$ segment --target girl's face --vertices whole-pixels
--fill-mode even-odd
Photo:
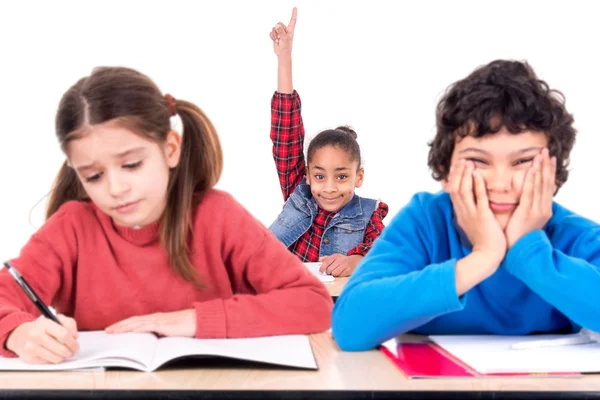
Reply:
[[[364,170],[359,168],[358,161],[351,161],[348,153],[337,147],[329,146],[325,146],[315,151],[308,166],[307,173],[307,182],[310,186],[312,195],[322,209],[334,212],[339,210],[345,206],[353,197],[355,188],[359,187],[363,184]]]
[[[181,138],[175,131],[170,131],[164,144],[160,144],[142,137],[130,130],[108,122],[91,127],[89,133],[68,143],[67,154],[70,164],[77,174],[91,200],[104,212],[110,216],[117,225],[129,227],[141,227],[158,221],[166,207],[166,195],[169,178],[169,170],[179,163]]]
[[[457,138],[451,161],[452,165],[463,159],[472,161],[485,181],[490,207],[502,229],[506,228],[509,220],[519,203],[527,170],[531,167],[535,156],[548,146],[547,137],[541,132],[527,131],[517,134],[512,134],[503,127],[499,132],[478,138],[467,136],[463,138]]]

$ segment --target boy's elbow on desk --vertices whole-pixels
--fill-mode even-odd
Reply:
[[[332,335],[335,341],[341,350],[350,352],[365,351],[373,349],[378,345],[376,344],[371,344],[367,339],[364,334],[362,334],[356,330],[356,325],[353,330],[347,325],[340,327],[338,323],[337,325],[334,318],[332,325]]]
[[[365,330],[364,322],[354,312],[346,310],[340,310],[336,302],[332,316],[332,336],[342,351],[363,351],[370,350],[376,347],[377,345],[370,342],[366,331]]]

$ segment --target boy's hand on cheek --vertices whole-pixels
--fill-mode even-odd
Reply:
[[[104,329],[108,333],[123,333],[127,332],[144,333],[154,333],[161,336],[171,336],[194,337],[196,332],[196,312],[194,308],[180,311],[161,313],[156,313],[147,315],[131,317],[116,323]]]
[[[476,169],[472,161],[460,160],[458,164],[453,165],[444,188],[450,195],[458,224],[466,234],[473,247],[473,252],[482,253],[490,260],[489,268],[496,269],[504,257],[507,248],[505,235],[490,208],[484,181]]]
[[[556,175],[556,157],[549,158],[548,149],[544,149],[541,154],[537,155],[530,169],[527,171],[519,204],[510,219],[505,231],[508,248],[510,248],[524,235],[534,230],[542,229],[552,216],[552,206],[553,196],[556,189],[555,177]]]
[[[334,254],[330,256],[320,257],[319,259],[322,263],[319,272],[337,277],[341,277],[350,276],[362,258],[364,257],[360,255],[347,256],[340,254]]]

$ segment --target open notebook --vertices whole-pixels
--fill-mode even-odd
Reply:
[[[308,337],[304,335],[291,335],[238,339],[200,339],[177,337],[167,337],[157,338],[154,334],[140,333],[108,334],[102,331],[79,332],[80,351],[72,358],[60,364],[52,365],[39,365],[29,364],[17,358],[0,357],[0,370],[67,370],[83,368],[108,367],[128,368],[143,371],[154,371],[170,361],[185,357],[220,357],[257,362],[282,366],[310,369],[318,369]]]

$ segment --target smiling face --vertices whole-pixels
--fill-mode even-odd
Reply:
[[[101,210],[110,216],[117,225],[132,227],[140,227],[158,221],[166,207],[166,197],[170,168],[174,168],[179,161],[181,140],[178,134],[172,131],[168,134],[164,145],[144,138],[130,130],[119,126],[110,121],[89,128],[83,136],[68,143],[67,152],[69,163],[76,172],[88,196]]]
[[[543,132],[527,131],[517,134],[511,133],[503,127],[499,132],[478,138],[467,136],[463,138],[457,138],[451,160],[451,165],[463,159],[472,161],[485,181],[490,207],[502,229],[506,228],[508,222],[519,202],[527,170],[531,167],[534,157],[548,146],[548,141]]]
[[[313,153],[307,169],[307,182],[310,186],[312,194],[320,207],[328,211],[334,212],[339,210],[345,206],[352,198],[354,194],[354,190],[363,184],[364,170],[360,168],[358,160],[352,161],[350,155],[346,152],[338,147],[330,146],[325,146],[320,148]]]

